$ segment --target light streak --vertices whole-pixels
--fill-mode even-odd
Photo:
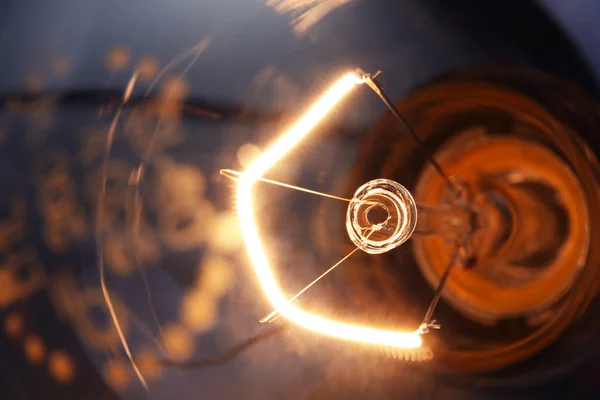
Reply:
[[[363,83],[363,79],[352,73],[348,73],[327,90],[305,115],[249,166],[245,172],[238,178],[237,197],[238,214],[241,231],[255,272],[265,294],[276,310],[289,320],[309,330],[337,338],[364,343],[406,349],[421,347],[420,329],[412,332],[386,330],[343,323],[308,313],[290,304],[281,291],[273,275],[259,236],[253,210],[252,188],[255,182],[261,179],[261,176],[274,166],[311,131],[326,114],[347,94],[357,85]]]

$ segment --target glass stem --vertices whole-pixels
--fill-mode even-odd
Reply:
[[[417,204],[417,221],[415,230],[412,235],[426,236],[437,235],[453,241],[464,238],[470,233],[473,228],[474,218],[472,213],[465,208],[454,205],[445,205],[437,206]]]

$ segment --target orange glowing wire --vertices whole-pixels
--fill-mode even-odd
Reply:
[[[305,312],[289,303],[284,296],[277,284],[271,270],[258,233],[253,211],[252,190],[254,183],[280,160],[307,135],[324,116],[356,85],[363,83],[363,79],[352,73],[348,73],[327,90],[306,114],[257,159],[246,170],[238,179],[237,202],[240,227],[254,270],[267,297],[274,307],[287,319],[309,330],[341,339],[402,349],[420,348],[422,342],[419,329],[412,332],[392,331],[348,324],[321,317]]]

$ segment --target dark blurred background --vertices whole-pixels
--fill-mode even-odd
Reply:
[[[237,228],[232,185],[218,176],[221,168],[243,169],[297,113],[341,72],[357,66],[367,71],[381,69],[386,91],[397,101],[450,71],[460,70],[459,80],[479,79],[478,68],[503,67],[541,70],[577,86],[594,112],[600,74],[600,4],[591,0],[488,1],[389,0],[176,0],[170,1],[0,0],[0,267],[0,398],[5,399],[139,399],[394,398],[562,398],[568,395],[596,398],[600,390],[595,374],[594,339],[585,342],[558,373],[542,361],[483,379],[477,383],[419,364],[396,362],[292,328],[221,366],[181,370],[159,364],[161,359],[183,360],[216,355],[261,330],[258,318],[271,311],[250,268]],[[366,137],[385,112],[375,96],[360,93],[328,122],[324,142],[313,142],[299,153],[306,165],[282,164],[279,178],[324,191],[334,191],[350,181]],[[318,271],[339,258],[338,246],[326,257],[310,248],[298,249],[302,236],[291,228],[290,233],[270,232],[269,245],[294,273],[283,280],[291,292],[316,273],[299,267],[311,264]],[[128,362],[105,305],[99,281],[99,253],[106,271],[106,281],[133,354],[150,386],[145,391]],[[309,200],[298,199],[280,210],[263,207],[271,228],[318,219]],[[600,145],[590,124],[581,136],[597,155]],[[128,84],[133,89],[127,106],[120,108]],[[264,198],[286,199],[276,191]],[[97,216],[99,201],[105,211]],[[562,355],[552,359],[561,366]]]

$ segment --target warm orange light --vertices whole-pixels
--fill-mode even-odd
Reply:
[[[307,313],[289,303],[284,296],[277,284],[271,270],[258,234],[253,211],[252,188],[254,183],[280,160],[313,129],[313,128],[355,85],[363,83],[362,79],[353,73],[349,73],[334,84],[301,119],[279,138],[279,140],[258,157],[239,178],[237,195],[239,222],[243,237],[256,274],[267,297],[278,312],[291,321],[307,329],[334,337],[359,342],[399,348],[417,348],[421,346],[420,330],[409,332],[392,331],[347,324]]]

